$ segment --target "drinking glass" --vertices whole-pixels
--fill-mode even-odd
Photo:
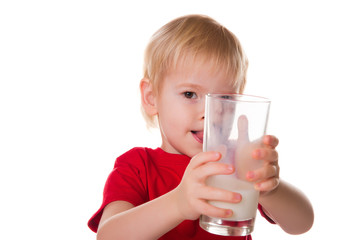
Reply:
[[[269,112],[270,104],[270,100],[262,97],[248,95],[234,94],[206,94],[206,100],[203,151],[219,151],[222,155],[220,162],[235,165],[235,172],[231,175],[215,175],[207,178],[206,184],[210,186],[225,189],[234,192],[239,192],[242,196],[242,200],[238,203],[230,203],[218,201],[208,201],[214,206],[226,209],[232,209],[233,215],[228,218],[217,218],[201,215],[200,220],[200,226],[207,231],[214,234],[228,236],[243,236],[248,235],[253,231],[258,204],[259,193],[254,187],[253,183],[247,181],[246,176],[247,172],[260,168],[263,164],[263,160],[256,160],[252,158],[252,151],[262,146],[262,137],[265,135]]]

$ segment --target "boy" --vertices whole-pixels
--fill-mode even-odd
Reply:
[[[89,221],[89,227],[97,233],[98,239],[233,239],[251,239],[251,236],[239,237],[227,237],[210,234],[199,227],[198,219],[201,214],[223,218],[232,216],[232,210],[218,208],[209,204],[207,200],[215,200],[236,203],[243,200],[240,194],[209,187],[204,183],[207,177],[220,174],[232,174],[235,170],[234,166],[217,162],[222,156],[217,152],[202,152],[204,115],[204,98],[207,93],[242,93],[246,82],[247,59],[238,40],[231,32],[209,17],[197,15],[191,15],[176,19],[165,25],[153,35],[145,54],[144,77],[140,83],[142,109],[148,123],[154,125],[156,120],[161,132],[162,144],[158,149],[135,148],[117,158],[114,168],[105,185],[103,204]],[[308,231],[313,223],[313,209],[307,198],[295,188],[279,179],[278,155],[275,148],[278,144],[278,138],[266,135],[263,140],[264,147],[256,150],[252,153],[253,159],[265,161],[264,167],[247,174],[248,178],[260,192],[259,205],[260,212],[268,221],[280,225],[282,229],[291,234],[298,234]]]

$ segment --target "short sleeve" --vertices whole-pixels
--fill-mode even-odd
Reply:
[[[101,206],[88,222],[88,226],[92,231],[96,232],[105,206],[112,202],[117,201],[126,201],[136,206],[148,201],[148,195],[146,187],[148,185],[143,181],[146,181],[145,173],[144,168],[144,164],[139,157],[139,155],[132,154],[128,152],[117,159],[114,168],[108,177],[104,187],[103,196],[103,201]]]
[[[275,224],[275,222],[267,215],[263,209],[263,208],[259,203],[258,205],[258,209],[262,217],[263,217],[269,222],[273,224]]]

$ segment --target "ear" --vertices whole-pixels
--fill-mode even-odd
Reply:
[[[141,103],[143,107],[143,108],[148,115],[153,116],[157,114],[158,113],[157,110],[154,92],[153,91],[153,87],[148,78],[143,78],[140,83],[141,99]]]

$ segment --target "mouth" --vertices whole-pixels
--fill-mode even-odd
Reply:
[[[201,131],[191,131],[191,132],[193,136],[196,140],[198,142],[202,144],[203,144],[203,130]]]

